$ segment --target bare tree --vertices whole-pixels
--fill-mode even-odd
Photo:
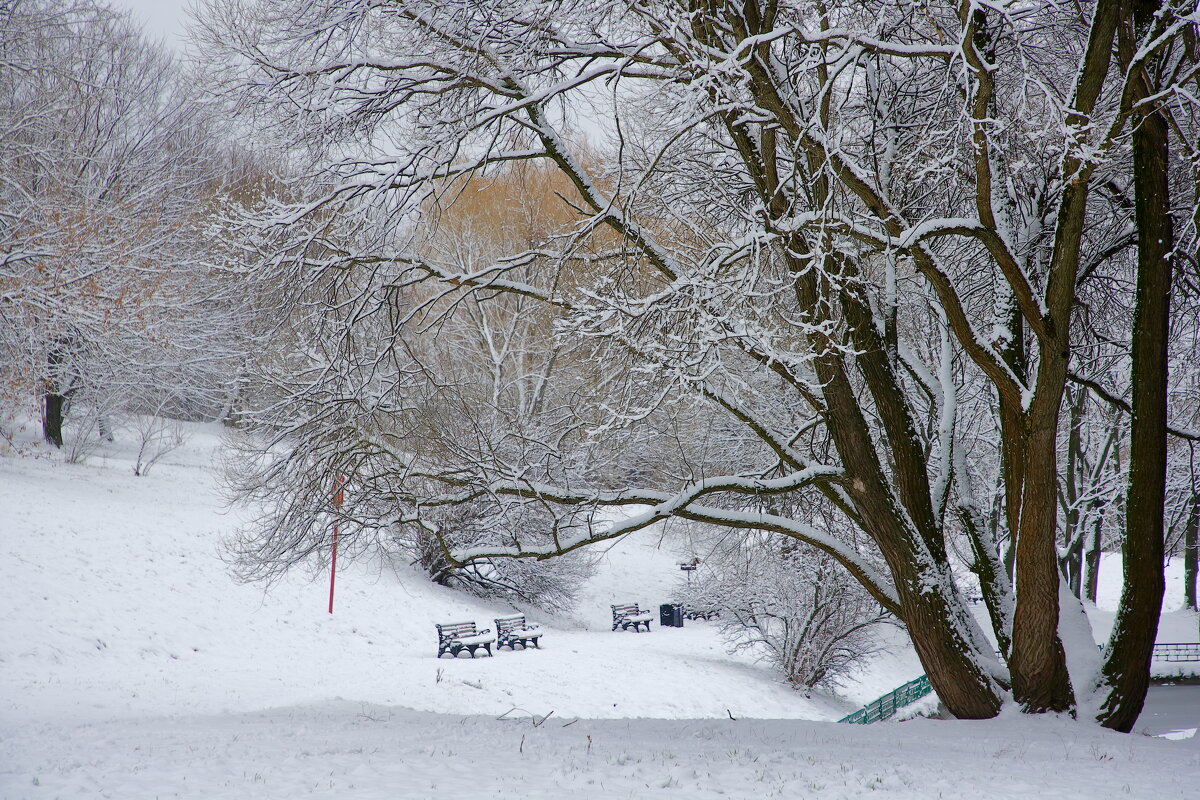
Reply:
[[[835,687],[842,684],[867,658],[879,651],[877,626],[890,617],[833,559],[808,546],[776,537],[731,537],[707,553],[694,577],[679,589],[678,601],[700,609],[719,610],[719,625],[734,650],[747,650],[765,659],[796,688]]]
[[[246,498],[270,485],[291,516],[257,530],[277,566],[327,548],[328,541],[288,523],[327,502],[315,477],[343,470],[365,495],[405,508],[489,500],[551,508],[570,521],[609,505],[640,505],[645,510],[616,525],[577,524],[507,546],[456,549],[453,558],[551,557],[673,516],[722,527],[781,534],[822,550],[904,624],[941,700],[959,718],[993,717],[1009,696],[1029,712],[1078,710],[1113,700],[1103,722],[1126,731],[1137,711],[1149,628],[1120,625],[1101,670],[1080,622],[1058,563],[1060,442],[1067,381],[1077,379],[1120,405],[1126,401],[1079,367],[1078,304],[1104,268],[1145,276],[1147,215],[1162,223],[1170,202],[1146,213],[1141,157],[1161,146],[1138,143],[1150,117],[1167,119],[1166,137],[1195,142],[1195,5],[1166,2],[1151,17],[1109,0],[1087,7],[1046,4],[953,4],[590,2],[326,3],[223,4],[208,20],[212,52],[244,108],[312,157],[314,194],[307,203],[246,222],[268,255],[261,272],[305,322],[304,370],[271,380],[279,400],[253,420],[274,456],[243,473]],[[488,405],[467,405],[409,349],[433,323],[503,298],[528,300],[550,318],[556,347],[601,379],[562,370],[559,401],[507,429]],[[472,181],[532,160],[556,170],[570,186],[559,194],[574,216],[544,241],[473,264],[422,249],[437,221],[430,203],[446,205]],[[1140,561],[1119,615],[1146,622],[1161,561],[1161,491],[1149,482],[1128,497],[1145,517],[1125,540]],[[574,114],[603,95],[613,143],[601,158],[585,158],[568,133]],[[971,614],[954,571],[958,552],[975,575],[1002,660]],[[820,497],[838,511],[832,523],[772,511],[771,498]],[[1133,432],[1135,471],[1154,468],[1164,416],[1152,433]],[[1127,331],[1114,344],[1127,357],[1149,341]],[[1157,366],[1127,382],[1136,389],[1162,382]],[[1165,312],[1138,305],[1140,318],[1158,322]],[[1005,566],[1000,539],[1009,541],[1014,577]]]
[[[5,165],[0,192],[0,330],[6,402],[40,395],[45,441],[61,447],[67,408],[89,409],[112,431],[100,409],[202,415],[219,403],[230,353],[227,347],[230,312],[239,308],[236,281],[217,277],[205,243],[203,218],[216,209],[229,164],[214,118],[185,86],[182,73],[167,52],[148,42],[128,16],[87,0],[19,0],[0,7],[0,151]]]
[[[1059,491],[1060,525],[1062,532],[1060,566],[1074,595],[1095,602],[1100,558],[1103,548],[1106,523],[1111,527],[1122,517],[1117,511],[1122,501],[1120,474],[1117,467],[1126,429],[1118,412],[1091,399],[1086,385],[1067,388],[1068,419],[1062,450],[1065,459]],[[1102,415],[1099,421],[1086,418],[1089,413]]]
[[[399,524],[394,532],[392,554],[410,560],[426,571],[434,582],[480,596],[532,604],[551,610],[564,611],[574,607],[577,593],[594,571],[592,559],[585,553],[574,553],[558,558],[541,561],[509,559],[482,559],[463,564],[452,560],[447,551],[472,547],[490,548],[555,527],[556,520],[529,507],[519,507],[503,510],[480,503],[445,506]]]

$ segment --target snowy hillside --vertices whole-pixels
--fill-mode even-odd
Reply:
[[[327,614],[328,574],[293,576],[270,588],[234,584],[219,557],[220,538],[236,524],[218,499],[210,466],[220,430],[205,427],[143,478],[131,475],[132,452],[118,443],[81,465],[64,464],[56,453],[0,454],[0,584],[6,588],[0,640],[0,798],[83,797],[428,797],[454,783],[446,774],[466,770],[482,777],[459,786],[458,797],[490,797],[510,779],[523,787],[500,793],[515,797],[751,796],[847,797],[875,789],[899,797],[954,796],[980,775],[992,776],[977,797],[1021,797],[1030,758],[1063,797],[1102,797],[1105,787],[1156,787],[1155,798],[1184,797],[1185,776],[1200,777],[1199,740],[1170,741],[1114,735],[1055,720],[1006,719],[984,724],[915,722],[863,728],[784,720],[830,721],[921,672],[912,651],[900,642],[838,699],[789,690],[766,666],[727,653],[713,626],[702,622],[640,634],[610,632],[609,603],[630,601],[657,607],[680,578],[677,554],[651,529],[607,549],[575,612],[558,616],[526,610],[546,630],[541,650],[502,652],[492,659],[437,659],[434,623],[472,619],[484,627],[513,608],[479,601],[431,584],[405,566],[354,564],[339,571],[334,615]]]
[[[459,713],[502,713],[516,706],[534,713],[595,717],[706,717],[726,714],[827,719],[841,717],[851,705],[809,700],[782,685],[765,667],[727,656],[713,628],[703,623],[641,635],[612,633],[610,604],[617,602],[664,603],[680,574],[674,554],[657,548],[657,533],[651,529],[604,552],[598,577],[584,590],[576,612],[556,619],[531,609],[528,616],[546,628],[542,652],[504,652],[494,659],[436,660],[436,623],[473,619],[483,628],[513,609],[436,586],[403,565],[353,564],[339,569],[333,616],[327,613],[328,573],[295,576],[269,588],[233,584],[217,550],[221,538],[236,522],[224,514],[209,465],[219,431],[207,428],[145,477],[133,478],[118,453],[80,466],[51,459],[3,459],[4,585],[21,588],[12,599],[3,652],[6,680],[16,691],[5,693],[4,716],[85,711],[96,714],[221,713],[340,698]],[[619,698],[603,687],[623,684]],[[630,660],[641,666],[630,675]]]

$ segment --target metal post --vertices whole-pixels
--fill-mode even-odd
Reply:
[[[328,613],[333,613],[336,566],[339,525],[335,517],[333,528],[333,534],[330,581]],[[345,477],[340,475],[335,478],[332,499],[334,508],[339,509],[343,502],[343,489],[345,482]]]

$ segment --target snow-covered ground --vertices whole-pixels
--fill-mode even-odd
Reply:
[[[599,572],[569,616],[524,610],[546,630],[542,648],[477,659],[437,659],[434,623],[472,619],[482,626],[513,609],[433,586],[405,566],[357,563],[339,570],[334,615],[327,614],[328,575],[293,576],[270,588],[234,584],[219,557],[219,542],[238,520],[221,508],[210,467],[220,431],[204,426],[145,477],[132,476],[130,450],[118,443],[81,466],[64,464],[56,454],[0,455],[0,754],[0,798],[298,797],[424,798],[449,793],[462,797],[856,797],[881,793],[895,797],[1194,797],[1200,781],[1200,740],[1123,736],[1060,720],[1009,716],[986,723],[916,721],[852,727],[829,722],[922,672],[902,638],[837,698],[792,692],[766,666],[727,653],[713,626],[702,622],[639,634],[610,632],[610,603],[631,601],[658,607],[679,579],[678,557],[651,529],[605,551]],[[1165,618],[1166,640],[1196,640],[1196,617],[1179,612]],[[1112,598],[1108,593],[1092,616],[1099,629]]]

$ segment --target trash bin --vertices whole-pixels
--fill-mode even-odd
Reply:
[[[660,626],[665,627],[683,627],[683,619],[682,606],[678,604],[662,604],[660,607]]]

